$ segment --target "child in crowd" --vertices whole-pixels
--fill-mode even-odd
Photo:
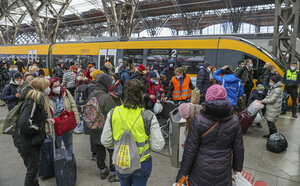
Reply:
[[[256,89],[252,91],[251,95],[249,97],[248,102],[250,105],[253,101],[258,100],[263,100],[265,96],[264,91],[265,89],[263,85],[262,84],[258,84]]]

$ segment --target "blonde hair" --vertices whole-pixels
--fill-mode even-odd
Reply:
[[[31,99],[35,101],[36,103],[42,97],[44,100],[44,108],[46,112],[49,105],[46,98],[45,100],[42,92],[47,88],[50,86],[50,81],[47,79],[40,77],[35,77],[30,83],[30,85],[35,89],[30,90],[27,94],[25,99]]]
[[[182,67],[177,67],[174,72],[175,73],[181,73],[179,74],[184,73],[184,68]]]
[[[247,58],[246,63],[252,62],[252,59],[248,59]]]
[[[37,66],[30,66],[29,68],[29,72],[32,73],[39,71],[39,67]]]

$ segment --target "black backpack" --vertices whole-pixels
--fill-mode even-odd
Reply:
[[[285,151],[288,146],[288,143],[285,137],[280,133],[275,133],[271,135],[270,136],[267,142],[267,150],[268,150],[275,153],[279,153]]]
[[[75,100],[76,104],[78,107],[79,112],[82,113],[83,113],[84,107],[88,101],[89,99],[90,94],[92,93],[95,87],[95,85],[93,84],[81,84],[83,85],[79,85],[76,89],[75,94]]]

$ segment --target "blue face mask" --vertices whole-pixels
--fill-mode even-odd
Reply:
[[[269,83],[270,87],[274,86],[274,83],[270,83],[272,82]]]
[[[168,65],[172,68],[174,65],[172,64]]]
[[[154,79],[150,79],[151,82],[154,83],[155,83],[155,80]]]
[[[259,94],[263,94],[263,91],[258,91]]]

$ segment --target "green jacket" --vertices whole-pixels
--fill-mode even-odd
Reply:
[[[253,87],[253,69],[249,69],[251,70],[249,71],[246,66],[243,66],[243,67],[239,69],[239,70],[235,72],[237,78],[241,79],[242,83],[245,85],[247,81],[249,81]]]

